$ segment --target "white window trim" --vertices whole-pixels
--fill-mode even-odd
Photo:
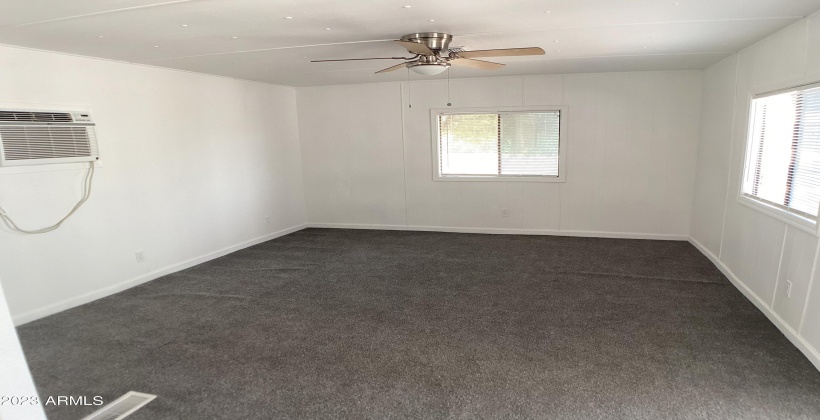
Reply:
[[[820,83],[820,75],[815,74],[777,83],[752,87],[749,91],[746,102],[746,130],[744,134],[744,151],[740,176],[738,184],[736,200],[742,205],[759,212],[789,225],[820,237],[820,208],[818,212],[818,222],[806,218],[743,193],[743,185],[751,150],[751,142],[749,137],[753,131],[754,122],[752,112],[752,101],[757,98],[795,90]]]
[[[431,109],[431,131],[432,147],[431,151],[433,164],[432,171],[433,181],[456,182],[535,182],[560,183],[566,182],[566,160],[568,140],[567,131],[567,115],[568,107],[564,105],[556,105],[552,106],[529,106],[507,107],[475,108],[439,108]],[[478,113],[523,112],[529,111],[537,112],[550,111],[560,111],[559,148],[559,173],[557,177],[549,176],[525,175],[440,175],[440,168],[438,118],[439,114]]]

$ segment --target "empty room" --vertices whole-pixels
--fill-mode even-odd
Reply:
[[[206,419],[820,419],[820,0],[451,0],[281,0],[0,0],[0,420]]]

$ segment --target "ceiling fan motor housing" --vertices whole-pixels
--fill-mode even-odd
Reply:
[[[404,35],[401,39],[403,41],[416,42],[424,45],[437,54],[442,52],[447,53],[448,51],[449,45],[452,39],[452,35],[446,33],[430,32],[426,32],[422,33],[416,33]]]

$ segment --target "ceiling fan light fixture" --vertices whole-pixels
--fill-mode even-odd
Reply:
[[[411,70],[418,74],[429,76],[440,74],[447,70],[450,64],[440,63],[419,63],[417,64],[412,64],[408,66]]]

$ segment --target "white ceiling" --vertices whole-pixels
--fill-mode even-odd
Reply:
[[[373,76],[374,71],[399,63],[391,61],[312,63],[308,60],[408,55],[404,49],[388,41],[408,33],[426,31],[448,32],[456,36],[451,46],[481,49],[539,46],[546,50],[545,56],[502,58],[494,60],[508,64],[504,69],[490,72],[459,67],[451,70],[451,77],[463,77],[585,72],[702,69],[819,9],[820,0],[349,0],[7,0],[0,0],[0,43],[152,65],[292,86],[301,86],[407,80],[406,70]]]

